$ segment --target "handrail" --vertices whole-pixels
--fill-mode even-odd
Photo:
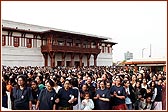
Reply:
[[[81,53],[86,53],[99,54],[101,50],[98,48],[85,48],[74,46],[66,46],[52,45],[44,45],[42,46],[41,47],[41,51],[44,52],[51,52],[49,51],[58,52],[66,52]]]

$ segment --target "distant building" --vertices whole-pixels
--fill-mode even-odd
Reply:
[[[138,69],[139,71],[139,68],[146,67],[150,72],[157,73],[158,71],[162,71],[166,72],[166,59],[164,58],[148,58],[146,59],[136,59],[130,60],[125,62],[125,66],[130,67],[128,66],[133,66],[135,70],[135,73]]]
[[[125,60],[128,60],[133,59],[133,53],[130,53],[128,50],[125,54],[124,52]]]

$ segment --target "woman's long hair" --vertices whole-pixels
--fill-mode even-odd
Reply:
[[[24,87],[28,86],[25,84],[27,84],[26,80],[27,81],[25,76],[23,75],[19,75],[17,78],[17,86],[15,87],[19,88],[18,81],[18,80],[20,77],[23,81],[24,82],[23,87]]]

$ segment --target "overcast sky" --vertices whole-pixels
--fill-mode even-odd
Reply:
[[[102,2],[78,1],[73,2],[67,1],[42,2],[42,1],[35,2],[27,1],[17,2],[5,1],[7,2],[1,1],[2,11],[2,19],[9,20],[31,24],[43,26],[56,28],[66,30],[103,36],[112,38],[112,41],[118,43],[113,48],[113,60],[115,61],[124,60],[124,53],[128,51],[132,52],[134,59],[142,58],[142,50],[144,47],[144,58],[149,58],[150,43],[152,47],[152,58],[161,58],[166,57],[167,49],[167,5],[166,1],[160,2],[155,2],[153,1],[149,2],[137,1],[133,2],[128,1],[124,2],[123,1],[115,2],[117,1]]]

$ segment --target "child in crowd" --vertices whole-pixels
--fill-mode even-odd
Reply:
[[[139,106],[139,110],[151,110],[152,108],[151,96],[148,96],[145,100],[141,100]]]
[[[90,99],[90,96],[88,92],[86,92],[84,96],[84,98],[86,99],[82,100],[81,109],[84,110],[92,110],[94,107],[94,103],[92,99]]]

